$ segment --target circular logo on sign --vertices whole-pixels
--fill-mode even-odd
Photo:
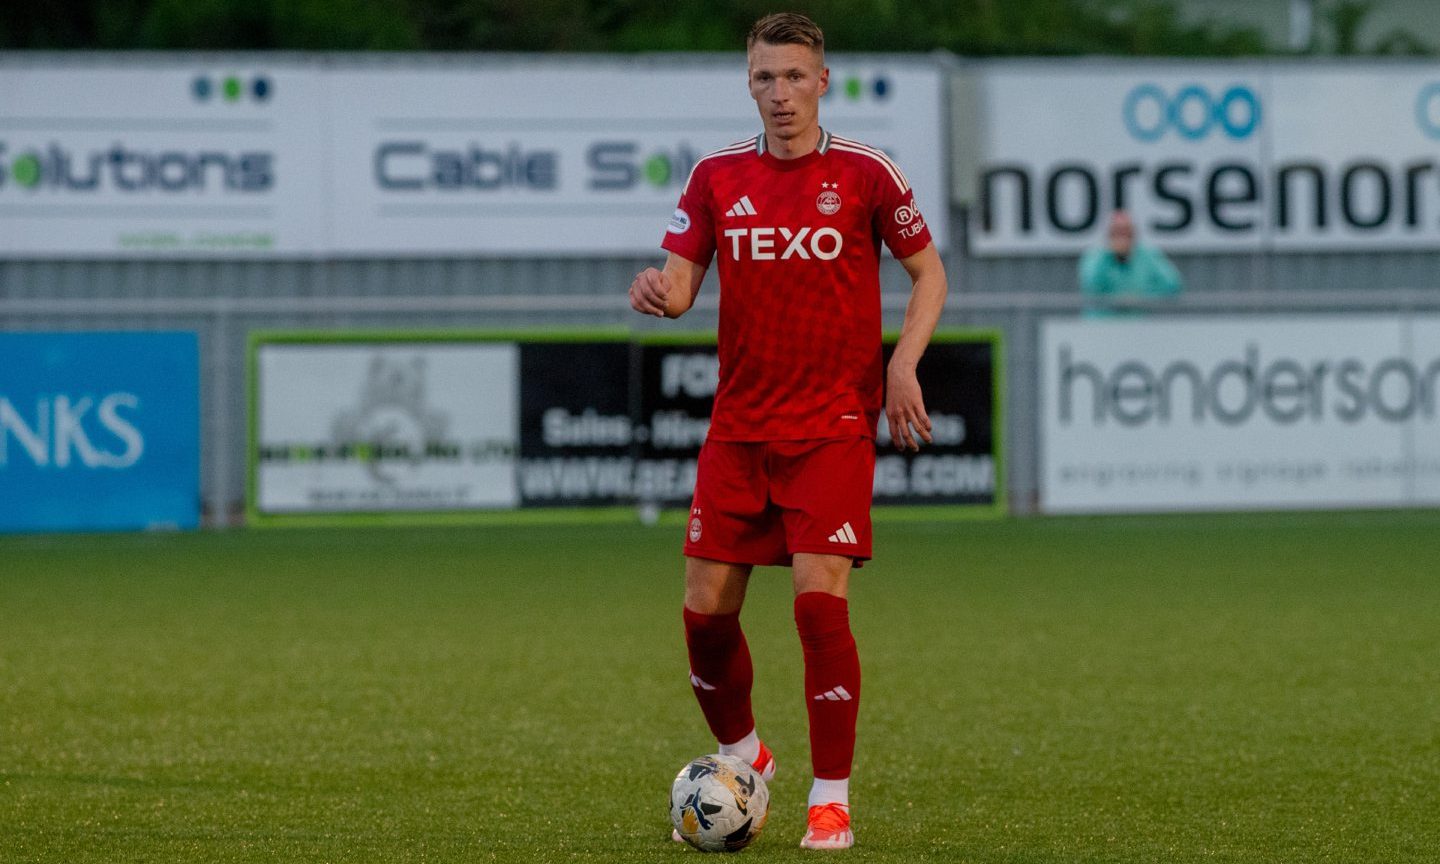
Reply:
[[[690,520],[688,534],[690,542],[694,543],[699,541],[702,535],[702,525],[699,517],[695,517]]]
[[[840,195],[831,189],[821,192],[816,201],[818,211],[827,216],[835,214],[841,208],[842,200]]]
[[[915,209],[908,205],[903,204],[894,212],[894,217],[897,223],[901,225],[907,225],[914,221],[918,214]]]

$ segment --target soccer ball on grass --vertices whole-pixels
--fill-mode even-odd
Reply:
[[[674,828],[689,844],[702,851],[738,851],[748,845],[759,835],[768,815],[768,790],[764,780],[749,764],[736,756],[708,755],[693,760],[680,771],[671,787],[670,816]]]

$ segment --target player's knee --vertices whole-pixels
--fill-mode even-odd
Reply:
[[[793,569],[794,591],[796,596],[807,593],[818,592],[844,598],[848,595],[848,584],[852,563],[849,559],[841,556],[800,553],[795,556]]]
[[[728,614],[738,612],[743,604],[749,573],[749,567],[688,557],[686,572],[685,607],[695,612],[708,615]]]

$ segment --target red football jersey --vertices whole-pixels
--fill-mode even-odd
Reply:
[[[720,375],[709,434],[715,441],[793,440],[875,434],[884,395],[878,262],[882,239],[898,259],[921,251],[932,240],[903,173],[883,151],[823,132],[817,150],[802,157],[784,161],[765,151],[765,134],[708,154],[696,163],[661,246],[707,268],[718,251],[720,286],[718,343]]]

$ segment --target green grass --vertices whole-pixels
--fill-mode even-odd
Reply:
[[[133,536],[0,538],[0,862],[679,862],[699,855],[669,843],[664,801],[672,776],[688,758],[713,749],[689,690],[680,624],[679,527],[596,526],[308,530]],[[878,559],[856,576],[851,606],[867,682],[853,792],[859,845],[841,858],[882,862],[1430,862],[1440,838],[1440,512],[1032,520],[878,525]],[[809,778],[800,659],[785,572],[758,574],[744,620],[756,660],[759,727],[780,758],[770,824],[746,859],[816,860],[797,848]]]

